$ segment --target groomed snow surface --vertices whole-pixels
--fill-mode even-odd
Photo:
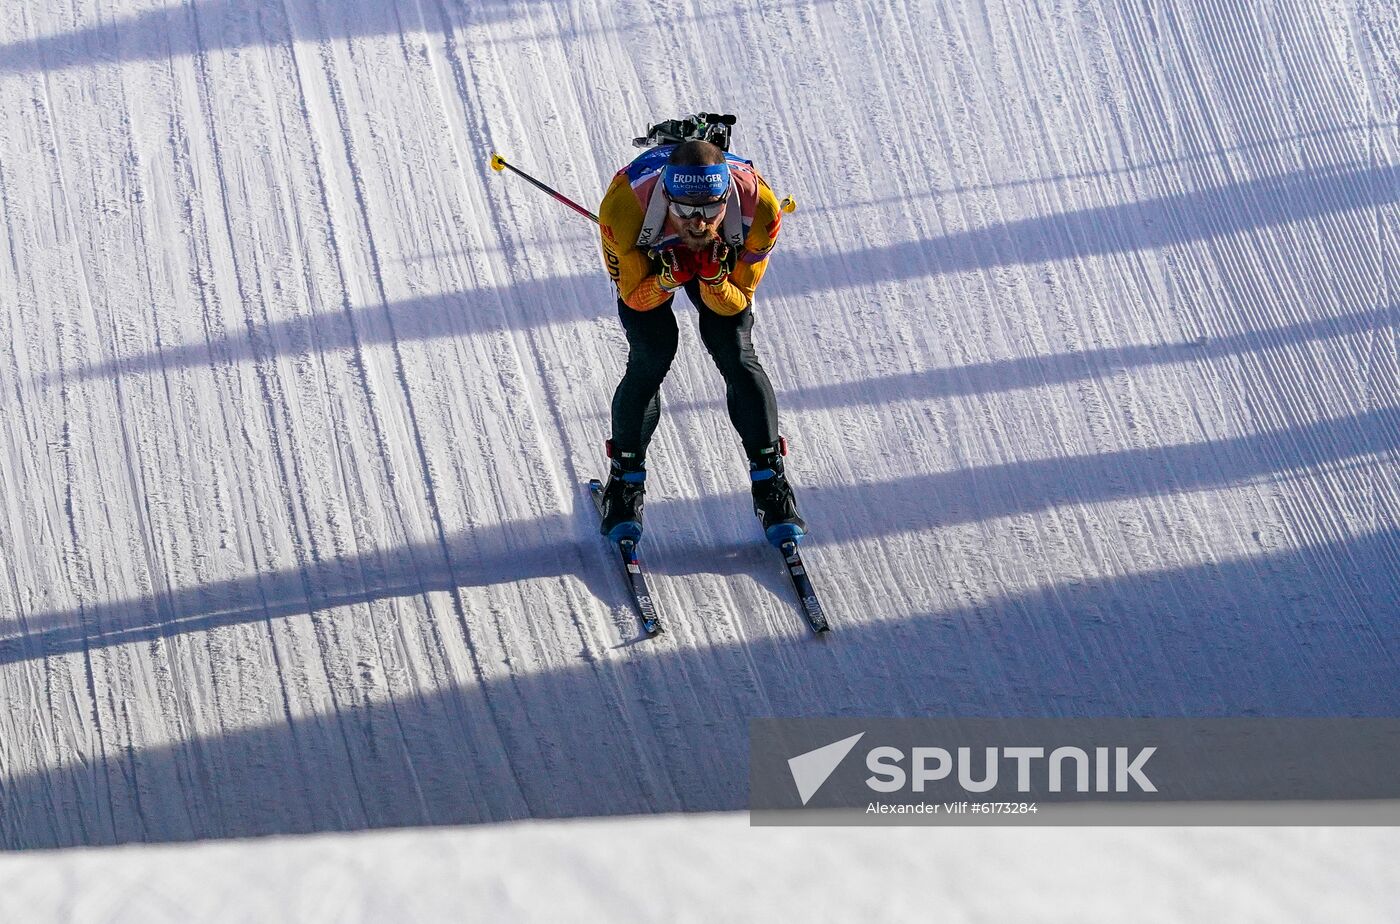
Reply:
[[[277,915],[332,919],[545,910],[548,882],[583,916],[697,917],[717,903],[736,916],[808,907],[815,919],[940,914],[954,921],[1127,912],[1146,920],[1360,920],[1395,907],[1394,831],[752,831],[746,827],[747,719],[756,715],[1389,716],[1400,714],[1400,207],[1400,9],[1390,0],[1151,0],[1147,2],[961,1],[13,0],[0,6],[0,842],[7,848],[117,847],[8,857],[0,865],[5,919]],[[758,297],[756,337],[778,393],[814,569],[835,630],[814,640],[748,511],[745,466],[687,308],[652,457],[645,553],[670,632],[644,641],[583,485],[602,472],[610,396],[626,352],[591,224],[485,162],[493,149],[592,206],[648,122],[700,110],[738,113],[735,147],[797,201]]]

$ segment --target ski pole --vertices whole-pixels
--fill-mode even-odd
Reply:
[[[575,211],[597,223],[598,217],[570,199],[511,164],[498,154],[493,152],[490,159],[490,166],[497,172],[507,169],[520,176],[525,180]],[[781,212],[788,214],[795,212],[797,205],[795,199],[791,194],[782,199],[779,205]]]
[[[511,164],[498,154],[493,152],[490,159],[490,166],[497,172],[507,169],[518,175],[553,198],[596,223],[599,221],[598,217],[587,209]]]

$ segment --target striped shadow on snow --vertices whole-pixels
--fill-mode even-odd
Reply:
[[[635,657],[585,661],[491,683],[422,690],[396,701],[355,700],[336,711],[139,750],[109,740],[104,753],[10,775],[1,784],[0,838],[8,849],[189,840],[389,827],[487,823],[523,818],[743,809],[747,790],[747,718],[762,715],[1002,715],[1282,716],[1395,715],[1400,708],[1400,625],[1394,621],[1400,533],[1392,531],[1247,559],[1041,590],[900,621],[848,625],[823,642],[759,636],[740,644],[682,650],[657,644]],[[27,745],[23,753],[44,753],[44,745]]]
[[[1375,209],[1400,200],[1400,166],[1305,171],[1147,201],[1095,208],[951,234],[937,239],[908,241],[842,254],[838,261],[828,254],[782,253],[776,256],[765,291],[768,298],[826,295],[839,290],[939,275],[1169,246],[1314,219],[1338,212]],[[615,309],[611,289],[601,269],[597,274],[521,281],[496,288],[451,293],[329,312],[263,325],[213,338],[206,343],[175,345],[74,370],[84,380],[250,361],[305,351],[343,350],[378,343],[469,336],[506,329],[540,327],[610,317]],[[1381,275],[1381,252],[1355,250],[1353,259],[1376,261],[1372,278]],[[330,306],[343,300],[327,292],[321,302]],[[54,384],[57,374],[41,376],[41,383]]]

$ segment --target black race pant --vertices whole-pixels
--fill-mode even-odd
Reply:
[[[619,300],[617,309],[628,340],[629,352],[625,374],[617,387],[612,401],[612,440],[617,451],[644,453],[660,418],[659,388],[673,361],[678,345],[678,325],[673,311],[674,299],[648,311],[635,311]],[[773,389],[752,344],[753,311],[748,309],[735,316],[722,316],[703,306],[697,286],[687,286],[687,294],[698,309],[700,337],[726,382],[727,405],[731,422],[749,453],[778,443],[777,410]]]

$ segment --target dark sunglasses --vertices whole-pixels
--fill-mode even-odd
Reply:
[[[673,215],[682,220],[699,219],[705,221],[713,220],[721,214],[727,204],[727,200],[720,200],[715,202],[697,205],[669,201],[669,208]]]

